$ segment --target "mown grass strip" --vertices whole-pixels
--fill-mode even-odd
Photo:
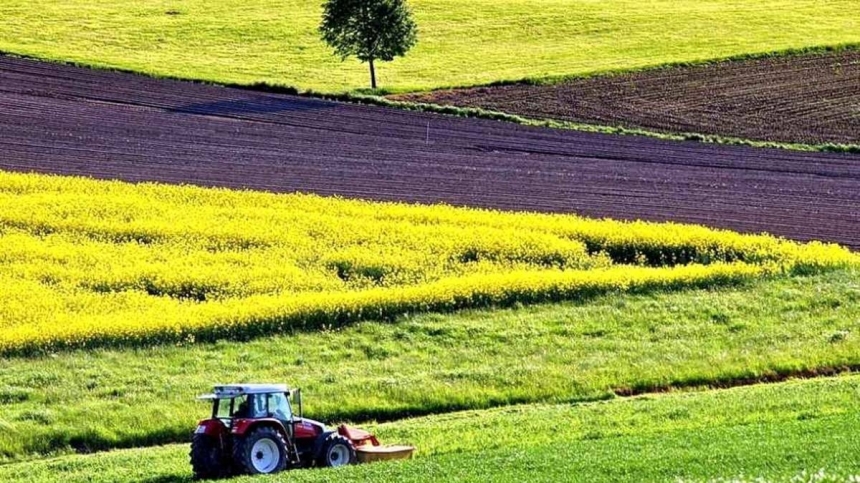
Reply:
[[[503,310],[402,316],[388,322],[365,322],[350,327],[237,342],[199,343],[131,350],[74,351],[46,357],[0,360],[0,419],[6,431],[0,433],[0,455],[7,461],[65,452],[98,450],[185,441],[196,421],[208,410],[192,398],[220,382],[280,381],[304,388],[306,414],[319,420],[363,422],[535,402],[571,402],[610,399],[616,395],[683,387],[721,386],[854,368],[860,365],[860,288],[856,269],[802,277],[773,279],[739,287],[669,293],[610,294],[582,303],[524,306]]]
[[[420,448],[413,461],[326,470],[301,470],[272,477],[267,481],[407,481],[648,481],[707,480],[720,477],[762,477],[769,481],[782,481],[825,468],[832,481],[845,481],[856,472],[853,441],[860,418],[860,375],[739,388],[730,390],[670,394],[577,405],[533,405],[448,414],[379,425],[370,428],[387,441],[409,442]],[[191,481],[186,444],[62,458],[0,466],[0,480],[53,481]],[[258,481],[259,477],[237,479],[237,481]]]

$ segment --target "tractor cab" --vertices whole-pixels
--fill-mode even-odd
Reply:
[[[200,396],[199,399],[213,401],[212,419],[217,419],[223,422],[227,427],[231,427],[236,420],[273,418],[287,425],[293,421],[293,414],[291,396],[295,397],[297,405],[301,408],[301,393],[299,389],[291,391],[284,385],[245,384],[247,385],[238,385],[215,386],[213,393]],[[298,416],[301,418],[301,409]]]

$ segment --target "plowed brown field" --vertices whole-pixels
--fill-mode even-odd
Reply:
[[[417,95],[394,96],[398,99],[466,107],[478,107],[527,117],[640,128],[665,132],[688,132],[781,142],[854,144],[860,142],[860,51],[849,50],[835,53],[725,62],[702,66],[669,68],[628,74],[574,80],[555,85],[534,86],[522,84],[435,92]]]
[[[84,175],[135,181],[143,180],[283,191],[303,191],[380,200],[435,202],[508,209],[579,213],[587,216],[692,222],[750,232],[766,231],[802,240],[823,239],[860,248],[860,160],[859,156],[758,149],[525,127],[507,123],[451,117],[171,81],[0,57],[0,169]]]

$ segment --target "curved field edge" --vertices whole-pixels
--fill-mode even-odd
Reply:
[[[740,4],[726,0],[704,2],[664,0],[648,3],[620,0],[607,5],[585,1],[481,0],[468,5],[450,0],[412,0],[420,32],[418,45],[406,57],[379,67],[380,83],[403,91],[452,85],[476,85],[506,79],[559,75],[714,58],[756,52],[860,42],[856,27],[856,3],[844,0],[831,2],[795,1],[789,6],[776,0]],[[24,0],[9,0],[0,9],[0,33],[0,49],[182,77],[242,83],[267,82],[298,85],[303,89],[341,91],[368,84],[366,67],[357,61],[342,62],[320,41],[317,30],[321,5],[298,0],[273,5],[265,0],[246,2],[240,10],[228,1],[189,0],[178,7],[161,3],[143,4],[129,0],[95,4],[81,0],[42,2],[37,9]],[[526,67],[521,60],[525,54],[531,59]]]
[[[567,128],[646,135],[676,140],[696,140],[729,144],[749,144],[756,141],[759,147],[781,147],[798,150],[858,152],[855,134],[849,125],[839,124],[838,119],[849,120],[858,96],[851,88],[857,67],[858,52],[856,46],[832,49],[812,49],[787,55],[759,56],[644,70],[616,75],[577,76],[553,82],[500,83],[496,85],[389,96],[388,100],[432,104],[424,109],[441,110],[443,105],[485,109],[471,115],[504,118],[503,111],[511,114],[509,121],[528,124],[551,124],[553,119],[560,121],[557,127],[564,127],[564,121],[574,123]],[[814,129],[804,127],[799,119],[779,127],[778,112],[788,112],[789,105],[778,101],[794,98],[807,91],[807,98],[794,104],[790,111],[799,116],[810,115],[810,105],[815,104],[819,122]],[[659,93],[673,92],[672,102],[660,102]],[[763,75],[771,80],[770,84],[754,83]],[[688,126],[686,131],[674,124],[673,118]],[[752,80],[754,92],[741,89]],[[815,89],[806,89],[808,82],[813,82]],[[723,110],[731,114],[718,116]],[[818,77],[810,81],[812,73]],[[758,116],[758,122],[749,121]],[[709,121],[698,122],[701,117]]]
[[[852,376],[712,391],[674,394],[574,405],[523,405],[484,411],[460,412],[383,424],[369,427],[386,441],[409,443],[419,448],[415,460],[322,470],[299,470],[269,477],[266,481],[421,481],[559,481],[679,481],[700,481],[736,477],[758,481],[845,481],[857,474],[852,446],[860,416],[860,376]],[[38,481],[113,481],[191,481],[186,444],[61,458],[0,466],[0,479]],[[258,481],[260,477],[244,478],[234,481]]]
[[[772,58],[787,58],[836,52],[860,50],[860,42],[841,43],[824,45],[813,45],[802,47],[767,51],[743,53],[719,57],[699,59],[688,61],[674,61],[634,68],[623,67],[599,71],[571,74],[540,77],[527,77],[516,79],[495,81],[487,84],[454,86],[415,91],[407,93],[399,93],[391,95],[402,95],[428,93],[439,90],[453,90],[465,88],[474,88],[513,85],[551,85],[563,83],[568,81],[596,77],[609,77],[622,76],[635,73],[670,70],[682,67],[697,67],[732,62],[739,62]]]
[[[427,312],[446,313],[469,308],[496,307],[585,299],[611,292],[643,292],[703,288],[739,284],[761,276],[766,272],[758,267],[738,263],[729,265],[719,264],[666,269],[623,267],[586,272],[538,274],[523,272],[500,275],[484,275],[444,280],[419,287],[374,289],[355,293],[317,293],[304,295],[256,296],[212,306],[197,305],[181,314],[166,314],[146,326],[118,325],[89,326],[85,331],[70,325],[55,327],[51,333],[43,332],[43,328],[24,325],[0,331],[5,341],[2,351],[6,356],[39,354],[61,350],[115,346],[129,347],[190,342],[214,342],[220,340],[244,340],[298,330],[316,330],[341,327],[365,320],[384,320],[407,314]]]
[[[394,100],[379,96],[355,94],[329,95],[317,94],[316,97],[335,101],[350,102],[422,112],[427,112],[460,117],[493,120],[528,126],[606,134],[640,136],[671,141],[690,141],[714,144],[733,145],[810,152],[826,152],[860,154],[860,144],[827,143],[819,144],[790,143],[749,139],[718,135],[687,132],[671,133],[638,128],[572,122],[546,118],[540,119],[484,109],[427,103]]]
[[[134,70],[101,66],[92,64],[51,59],[0,51],[0,55],[10,56],[83,67],[140,75],[151,77],[270,93],[286,94],[333,101],[379,106],[411,111],[432,113],[460,117],[501,121],[527,126],[606,134],[640,136],[669,141],[686,141],[810,152],[824,152],[860,154],[860,144],[832,143],[811,144],[807,143],[766,141],[721,135],[690,132],[667,132],[627,126],[574,122],[548,118],[535,118],[480,108],[462,107],[398,99],[398,96],[384,97],[391,92],[381,90],[375,91],[361,89],[351,92],[334,93],[314,90],[301,90],[295,87],[269,82],[237,83],[210,81],[172,75],[154,75]],[[517,84],[544,85],[597,76],[611,76],[683,67],[706,65],[727,62],[800,55],[860,49],[860,42],[836,45],[808,47],[687,62],[675,62],[630,69],[622,68],[608,71],[544,78],[532,78],[494,82],[488,84],[442,87],[437,89],[453,89]],[[420,90],[404,92],[402,94],[429,92]]]
[[[414,312],[448,312],[464,309],[590,298],[604,293],[658,291],[737,284],[763,277],[818,272],[859,265],[860,257],[836,245],[792,242],[763,235],[746,235],[688,225],[586,219],[568,215],[543,215],[458,208],[355,201],[306,195],[283,195],[152,184],[139,185],[74,178],[0,173],[0,220],[4,292],[0,300],[5,319],[0,330],[0,351],[9,356],[104,346],[133,346],[227,339],[245,340],[275,333],[337,327],[369,319],[387,319]]]
[[[0,427],[0,456],[8,461],[74,451],[85,452],[186,441],[195,422],[208,410],[192,398],[222,382],[281,381],[304,389],[306,415],[326,422],[386,420],[523,403],[588,401],[614,398],[616,394],[632,394],[689,387],[719,387],[836,373],[860,368],[860,290],[856,270],[762,281],[739,287],[666,293],[602,295],[586,303],[564,303],[488,311],[470,310],[450,315],[422,314],[400,317],[388,322],[365,322],[345,328],[257,339],[253,341],[154,347],[149,349],[76,351],[45,357],[0,360]]]

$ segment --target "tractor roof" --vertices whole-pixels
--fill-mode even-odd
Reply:
[[[283,384],[229,384],[227,385],[218,385],[214,386],[212,394],[206,394],[199,397],[199,399],[211,399],[232,398],[247,394],[289,393],[289,388]]]

